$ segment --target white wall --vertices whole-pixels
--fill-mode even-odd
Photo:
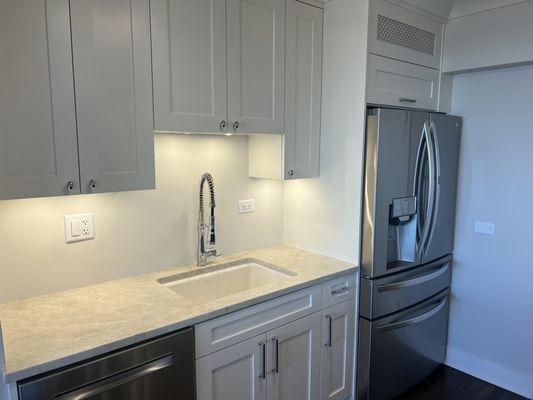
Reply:
[[[453,113],[464,117],[458,197],[455,252],[450,319],[448,363],[460,369],[533,398],[533,245],[532,231],[533,211],[533,98],[531,91],[533,84],[533,66],[457,75],[454,79]],[[472,229],[475,220],[495,223],[494,237],[475,234]]]
[[[514,4],[453,19],[447,23],[444,51],[443,72],[457,72],[477,69],[507,66],[514,64],[533,63],[533,12],[533,0],[524,2],[515,2]],[[463,4],[479,5],[478,1],[469,0]],[[499,0],[495,3],[513,3],[509,0]],[[489,7],[495,1],[491,1],[485,6]]]
[[[452,19],[485,11],[518,3],[527,1],[531,0],[455,0],[455,1],[450,12],[449,18]]]
[[[153,191],[125,192],[113,194],[5,201],[0,202],[0,302],[23,298],[192,262],[195,258],[198,184],[201,174],[207,171],[214,175],[217,199],[218,249],[226,254],[244,250],[279,244],[282,240],[282,184],[278,181],[248,179],[248,137],[229,137],[170,135],[156,135],[156,153],[157,189]],[[82,212],[95,212],[96,240],[67,245],[64,241],[63,215]],[[257,212],[240,216],[236,212],[236,200],[255,198]]]
[[[359,239],[365,111],[365,87],[367,40],[368,0],[335,0],[327,3],[324,14],[324,58],[320,178],[288,182],[284,184],[284,209],[283,230],[285,243],[355,263],[359,261]]]

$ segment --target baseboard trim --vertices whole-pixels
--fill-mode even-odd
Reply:
[[[523,396],[529,399],[533,399],[533,375],[531,375],[505,367],[501,365],[456,348],[448,346],[445,364],[449,366],[505,389]]]

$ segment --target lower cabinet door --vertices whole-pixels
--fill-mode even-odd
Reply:
[[[355,301],[353,299],[329,308],[322,312],[322,345],[321,368],[321,400],[344,400],[352,396],[353,390],[353,378],[355,322]]]
[[[267,379],[266,360],[266,334],[263,334],[198,359],[196,364],[197,400],[266,400]]]
[[[267,333],[267,390],[268,400],[319,400],[320,374],[321,321],[321,313],[316,313],[283,326]]]

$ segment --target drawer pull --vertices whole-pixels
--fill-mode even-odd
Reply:
[[[377,288],[378,292],[382,292],[401,289],[418,285],[428,282],[437,278],[441,276],[447,272],[449,268],[449,262],[444,265],[437,270],[427,275],[420,276],[415,278],[399,282],[378,285]]]
[[[344,286],[344,287],[337,289],[331,291],[332,296],[336,296],[349,292],[350,288],[348,286]]]
[[[405,98],[401,97],[403,98],[399,98],[399,102],[404,103],[415,103],[418,101],[415,99],[409,98]]]

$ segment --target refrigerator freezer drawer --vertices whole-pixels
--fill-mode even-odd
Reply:
[[[363,318],[359,318],[359,337],[357,391],[357,400],[389,400],[404,392],[422,380],[445,360],[449,302],[448,298],[449,290],[445,291],[419,305],[385,318],[372,322]]]
[[[397,312],[412,306],[436,294],[449,287],[451,278],[451,270],[452,256],[450,255],[431,263],[397,274],[379,279],[371,280],[362,278],[361,282],[360,315],[368,319],[374,319]]]

